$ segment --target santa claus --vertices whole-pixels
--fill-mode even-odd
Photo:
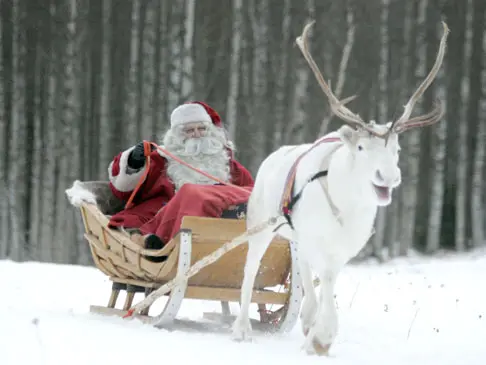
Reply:
[[[191,169],[154,148],[150,154],[150,164],[147,169],[143,142],[118,154],[108,167],[110,187],[114,195],[124,201],[128,201],[141,179],[145,178],[132,199],[133,205],[112,216],[109,223],[110,227],[119,227],[136,229],[131,238],[145,248],[162,248],[179,230],[182,218],[187,215],[198,216],[218,217],[231,206],[239,206],[248,200],[254,181],[249,171],[234,159],[234,148],[232,142],[228,140],[219,114],[205,103],[196,101],[180,105],[171,113],[170,126],[163,139],[163,148],[172,155],[199,170],[205,172],[221,181],[233,185],[224,185],[211,178]],[[236,188],[234,184],[248,189]]]

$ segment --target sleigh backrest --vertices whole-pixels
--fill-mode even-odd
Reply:
[[[191,265],[210,254],[227,242],[232,240],[246,231],[246,225],[245,220],[225,219],[187,216],[183,218],[181,227],[192,231],[192,250]],[[189,280],[189,285],[230,288],[240,288],[243,279],[248,243],[244,243],[227,253],[214,263],[206,267]],[[289,273],[291,256],[288,241],[276,236],[268,248],[261,262],[260,268],[255,283],[255,288],[261,288],[272,287],[284,283]]]

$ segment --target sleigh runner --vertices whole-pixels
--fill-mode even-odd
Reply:
[[[178,234],[160,250],[144,249],[131,240],[128,233],[108,228],[109,216],[104,214],[98,205],[82,202],[80,207],[85,229],[85,238],[89,244],[93,259],[97,268],[107,275],[112,283],[111,293],[106,306],[91,306],[90,311],[98,314],[125,316],[134,303],[136,293],[148,294],[177,277],[182,275],[196,262],[212,253],[226,242],[246,231],[245,220],[233,219],[209,218],[188,216],[184,218]],[[289,331],[295,324],[298,317],[302,295],[300,276],[296,262],[296,246],[276,236],[262,260],[252,294],[252,303],[257,304],[260,317],[253,325],[256,329],[273,332]],[[227,323],[232,321],[228,302],[239,302],[246,258],[247,244],[243,244],[227,253],[212,264],[206,267],[168,293],[165,305],[160,313],[153,315],[148,307],[141,313],[134,316],[158,328],[170,326],[176,318],[183,299],[193,299],[215,301],[221,301],[222,313],[204,313],[206,319],[220,319]],[[124,303],[120,306],[118,298],[121,291],[126,292]],[[149,257],[166,257],[164,262],[152,262]]]

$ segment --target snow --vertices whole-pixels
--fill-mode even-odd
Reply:
[[[348,265],[339,277],[336,293],[340,322],[339,334],[328,358],[307,355],[300,349],[304,339],[298,323],[290,333],[282,335],[266,335],[255,331],[253,342],[239,343],[232,341],[228,329],[206,331],[177,327],[170,330],[159,330],[137,321],[89,313],[89,304],[106,305],[111,283],[97,268],[27,262],[0,261],[0,277],[4,278],[0,307],[0,364],[159,364],[163,363],[200,364],[310,364],[454,364],[486,364],[486,347],[483,343],[486,339],[486,250],[480,250],[472,253],[434,258],[415,257],[396,259],[381,265],[370,262]],[[194,320],[203,323],[202,312],[207,311],[219,311],[220,303],[185,299],[177,318]],[[238,304],[232,303],[231,310],[237,310]]]

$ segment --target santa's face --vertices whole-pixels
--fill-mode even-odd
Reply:
[[[192,138],[200,138],[205,136],[207,131],[207,129],[206,125],[202,122],[194,122],[192,123],[188,123],[182,126],[182,132],[186,140]]]
[[[223,181],[229,181],[229,156],[226,148],[227,144],[226,136],[223,129],[210,124],[195,122],[197,123],[187,123],[173,128],[167,132],[164,138],[164,147],[170,152],[192,166],[213,176]],[[184,183],[205,184],[215,184],[217,182],[169,158],[167,172],[168,175],[178,190]]]

